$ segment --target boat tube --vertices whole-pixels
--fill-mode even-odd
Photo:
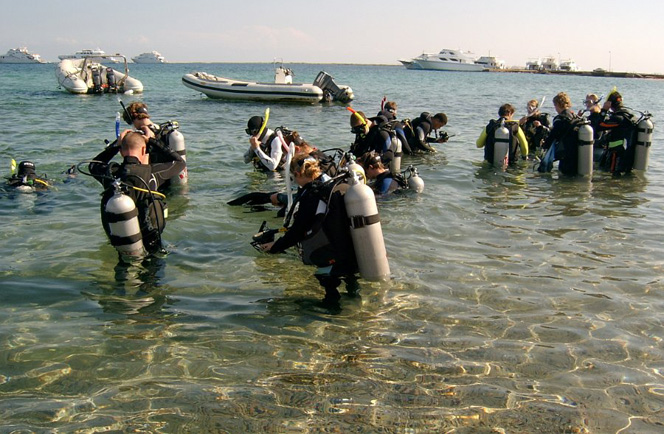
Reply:
[[[129,76],[126,58],[122,57],[124,60],[124,73],[99,63],[91,57],[86,57],[79,59],[63,59],[57,65],[55,73],[59,86],[64,88],[71,93],[80,94],[123,93],[143,92],[143,84],[138,80]]]
[[[237,80],[217,76],[203,72],[186,73],[182,78],[183,85],[206,95],[211,98],[236,100],[274,101],[313,103],[335,101],[345,103],[352,101],[354,97],[352,89],[347,86],[338,86],[330,75],[321,70],[313,84],[300,84],[292,83],[292,74],[282,67],[278,67],[275,74],[275,82],[271,83]]]

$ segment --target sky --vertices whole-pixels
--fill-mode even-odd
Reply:
[[[394,0],[323,1],[313,0],[215,0],[200,2],[165,0],[149,0],[118,2],[67,0],[0,0],[4,14],[0,34],[0,53],[23,45],[48,61],[57,61],[57,56],[89,48],[100,48],[108,53],[122,53],[129,58],[147,51],[157,50],[170,62],[271,62],[277,59],[287,63],[330,63],[399,64],[398,59],[412,58],[424,52],[437,52],[444,48],[459,49],[472,52],[475,56],[490,55],[503,59],[509,67],[524,67],[528,60],[540,57],[575,60],[580,70],[604,69],[621,72],[664,73],[664,2],[653,0],[630,2],[624,0],[543,2],[515,0],[504,2],[469,0],[398,1]]]

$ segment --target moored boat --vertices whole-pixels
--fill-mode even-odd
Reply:
[[[78,51],[73,54],[58,55],[59,60],[72,59],[76,59],[91,58],[97,62],[104,61],[108,63],[122,63],[123,56],[119,54],[113,55],[109,55],[99,48],[94,49],[85,49]]]
[[[106,66],[96,60],[100,56],[93,56],[76,59],[64,59],[60,61],[56,68],[55,74],[58,81],[59,86],[63,87],[68,91],[75,94],[129,93],[138,92],[143,92],[143,86],[140,81],[128,75],[129,70],[125,56],[121,56],[124,64],[124,71],[122,72]],[[104,61],[104,55],[100,59]]]
[[[471,56],[461,50],[447,49],[442,49],[439,53],[435,54],[431,53],[424,53],[411,59],[405,60],[399,60],[407,69],[420,70],[459,71],[472,72],[484,71],[485,67],[483,65],[475,63],[475,59]]]
[[[39,54],[31,53],[28,51],[26,47],[18,47],[20,48],[11,49],[5,54],[0,56],[0,63],[16,64],[35,63],[46,63],[40,56]]]
[[[323,71],[320,72],[312,84],[300,84],[292,83],[292,71],[279,65],[276,69],[274,83],[239,80],[216,76],[205,72],[197,72],[186,74],[182,77],[182,81],[185,86],[198,91],[212,98],[235,100],[280,101],[310,103],[337,101],[346,103],[351,101],[354,97],[352,89],[347,86],[338,86],[330,75]]]
[[[131,59],[134,63],[141,64],[153,64],[166,63],[165,58],[159,52],[155,51],[146,52],[134,57]]]

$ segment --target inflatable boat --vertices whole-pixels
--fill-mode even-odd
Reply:
[[[79,59],[64,59],[59,62],[55,72],[59,87],[63,87],[68,91],[75,94],[129,93],[138,92],[143,92],[143,86],[140,81],[128,75],[128,67],[126,57],[120,56],[124,62],[124,72],[119,71],[98,62],[108,56],[97,56],[86,56]],[[112,57],[118,58],[118,54]]]
[[[238,80],[216,76],[205,72],[197,72],[186,74],[182,77],[182,81],[185,86],[200,92],[211,98],[236,100],[276,101],[311,103],[338,101],[344,103],[352,101],[354,97],[352,89],[347,86],[338,86],[330,75],[323,71],[320,72],[312,84],[292,84],[292,71],[279,65],[275,70],[275,83],[266,83]]]

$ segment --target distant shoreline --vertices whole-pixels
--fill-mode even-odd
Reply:
[[[604,77],[619,78],[635,78],[658,79],[664,79],[664,74],[637,73],[633,72],[597,71],[545,71],[521,69],[515,69],[499,69],[489,70],[485,72],[502,72],[519,73],[542,74],[553,74],[560,75],[581,76]]]

